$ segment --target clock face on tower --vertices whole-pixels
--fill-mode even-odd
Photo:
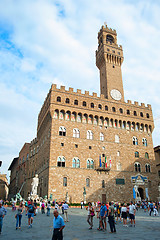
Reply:
[[[121,100],[122,96],[119,90],[115,89],[112,89],[110,92],[111,97],[115,100]]]

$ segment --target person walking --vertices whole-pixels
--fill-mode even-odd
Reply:
[[[106,220],[107,212],[107,208],[105,204],[104,203],[103,201],[100,209],[100,230],[106,230],[107,226]]]
[[[25,205],[25,211],[27,217],[28,207],[28,202],[26,200]]]
[[[53,232],[52,240],[63,240],[63,230],[65,227],[65,225],[63,219],[59,214],[57,210],[54,210],[53,215],[54,213],[53,226],[54,229]]]
[[[110,227],[111,232],[109,233],[114,233],[112,232],[116,233],[115,223],[114,214],[114,207],[110,201],[109,203],[109,209],[108,216],[108,220]]]
[[[122,204],[121,210],[122,214],[123,222],[123,226],[128,227],[127,222],[127,206],[126,208],[127,205],[126,204]]]
[[[28,228],[32,228],[34,214],[35,208],[33,202],[33,201],[32,199],[30,203],[29,201],[28,208]]]
[[[16,221],[16,231],[18,228],[19,226],[19,230],[21,228],[21,224],[23,209],[23,204],[21,201],[20,204],[18,208],[17,207]]]
[[[43,200],[42,202],[41,209],[41,213],[44,214],[45,214],[45,204]]]
[[[48,201],[47,206],[47,216],[50,216],[50,212],[51,206],[50,201]]]
[[[7,212],[7,210],[2,206],[2,202],[0,202],[0,235],[2,233],[3,219]]]
[[[153,212],[153,202],[151,201],[150,205],[149,203],[149,208],[150,212],[149,214],[151,217],[151,213]]]
[[[68,211],[69,207],[66,201],[62,206],[64,210],[64,213],[65,223],[66,221],[69,222],[68,217]]]
[[[131,228],[133,223],[134,223],[134,228],[135,226],[135,216],[136,210],[135,206],[131,200],[129,207],[129,212],[130,220],[131,226],[130,224]]]
[[[89,229],[91,230],[93,226],[93,222],[94,210],[91,203],[91,202],[88,203],[88,207],[85,209],[88,210],[88,214],[87,221],[89,223],[90,227]]]

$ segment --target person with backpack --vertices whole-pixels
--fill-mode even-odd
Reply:
[[[32,228],[33,220],[34,215],[35,207],[33,203],[33,200],[31,200],[31,203],[29,200],[28,209],[28,228]]]

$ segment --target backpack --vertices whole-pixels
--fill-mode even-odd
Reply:
[[[28,205],[29,211],[29,213],[34,213],[34,206],[32,205]]]
[[[42,208],[45,208],[45,204],[43,202],[42,204]]]

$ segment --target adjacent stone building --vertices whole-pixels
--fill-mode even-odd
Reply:
[[[5,174],[0,174],[0,199],[6,200],[8,197],[8,184],[7,175]]]
[[[37,137],[31,143],[30,147],[29,164],[27,170],[27,179],[31,179],[37,173],[39,177],[38,195],[43,196],[47,196],[60,201],[67,197],[70,202],[80,202],[81,200],[100,201],[107,201],[111,200],[120,201],[127,201],[133,199],[133,188],[136,184],[138,188],[138,195],[140,199],[151,198],[156,201],[158,189],[158,184],[152,138],[152,134],[154,127],[152,111],[151,106],[136,102],[133,103],[129,100],[125,103],[121,67],[123,60],[123,48],[117,44],[117,34],[115,30],[109,29],[106,25],[101,28],[98,34],[98,49],[96,52],[96,64],[100,71],[100,98],[94,92],[91,96],[87,90],[84,94],[78,89],[75,93],[72,87],[67,90],[62,85],[59,90],[53,83],[45,100],[38,117]],[[26,192],[29,192],[30,183]]]

